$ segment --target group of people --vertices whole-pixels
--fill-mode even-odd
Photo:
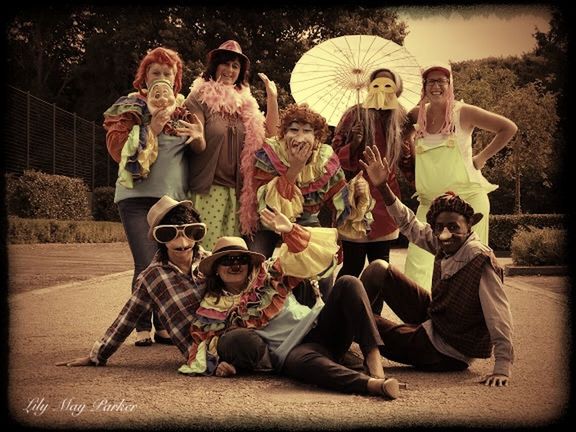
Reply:
[[[158,343],[176,345],[186,359],[179,372],[224,377],[243,371],[275,371],[303,381],[339,391],[398,398],[403,384],[385,375],[380,356],[430,372],[466,370],[474,359],[495,356],[494,371],[481,381],[490,386],[507,385],[513,360],[512,321],[503,285],[503,273],[488,245],[489,192],[496,188],[483,177],[480,169],[515,135],[516,125],[506,117],[455,100],[450,66],[436,65],[423,69],[421,102],[407,114],[397,99],[403,91],[402,78],[392,69],[382,67],[371,73],[366,101],[347,110],[335,130],[331,144],[327,144],[328,126],[324,118],[304,104],[289,105],[280,116],[275,83],[260,73],[267,95],[266,116],[260,110],[248,84],[250,62],[236,41],[228,41],[208,53],[205,72],[193,82],[187,97],[182,96],[182,61],[177,53],[162,46],[151,51],[141,60],[133,85],[137,91],[119,99],[104,113],[108,151],[120,165],[115,197],[134,260],[132,293],[119,315],[87,356],[58,364],[72,366],[103,365],[135,329],[137,347]],[[389,264],[390,244],[402,233],[410,242],[404,274]],[[416,190],[420,206],[415,214],[401,202],[397,174],[399,169]],[[476,155],[472,155],[472,132],[477,128],[494,132],[493,141]],[[345,361],[352,342],[357,342],[364,358],[359,366]],[[403,322],[397,323],[380,316],[385,302]],[[328,208],[331,226],[320,226],[320,209]],[[343,265],[335,279],[334,268]],[[381,88],[392,89],[382,97]]]

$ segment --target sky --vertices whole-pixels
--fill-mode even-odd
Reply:
[[[532,35],[537,27],[539,31],[546,33],[550,28],[551,9],[545,5],[515,6],[497,5],[483,6],[470,7],[416,7],[399,10],[399,19],[407,23],[409,33],[404,42],[404,46],[417,60],[421,67],[438,61],[445,62],[515,55],[519,56],[535,48],[536,42]]]

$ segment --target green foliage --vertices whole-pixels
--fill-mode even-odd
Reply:
[[[127,242],[122,224],[115,222],[73,221],[65,221],[49,219],[26,219],[10,216],[8,219],[8,243],[13,244],[48,243],[99,243],[122,242]]]
[[[304,10],[293,6],[251,7],[182,6],[178,5],[152,6],[116,4],[112,6],[82,5],[62,7],[50,7],[49,11],[31,8],[20,10],[8,20],[7,43],[10,58],[9,83],[50,101],[89,120],[101,121],[101,114],[114,100],[132,90],[132,82],[140,59],[149,49],[161,45],[177,50],[185,62],[182,93],[187,94],[190,83],[202,72],[207,53],[228,39],[237,39],[251,61],[252,76],[251,84],[263,89],[256,72],[265,72],[279,87],[281,108],[291,102],[289,83],[291,70],[304,52],[323,40],[345,34],[375,34],[402,44],[407,32],[406,25],[398,22],[398,14],[391,9],[366,7],[355,5],[324,8],[311,5]]]
[[[521,202],[524,191],[536,194],[535,198],[559,185],[562,148],[557,148],[563,142],[557,139],[559,118],[557,111],[557,96],[547,90],[540,81],[529,82],[519,86],[518,77],[519,59],[515,58],[495,59],[489,58],[458,63],[453,66],[456,98],[504,116],[515,122],[519,129],[508,146],[490,159],[485,170],[486,177],[492,182],[500,185],[503,190],[509,188],[513,191],[514,211],[521,211]],[[490,143],[494,136],[493,132],[476,130],[473,136],[474,153],[478,153]],[[495,195],[506,195],[506,191],[502,190]],[[534,211],[534,207],[528,204],[527,209]],[[533,199],[529,202],[537,203],[541,200]],[[519,186],[517,192],[515,181]]]
[[[566,216],[561,214],[522,214],[520,215],[491,215],[489,225],[489,245],[493,250],[502,251],[506,251],[511,249],[511,242],[515,233],[519,228],[523,228],[527,226],[531,226],[539,228],[553,228],[560,229],[564,227],[566,222]]]
[[[22,176],[10,175],[6,177],[7,189],[6,201],[8,208],[8,214],[26,218],[41,218],[63,220],[82,220],[91,219],[88,197],[88,188],[81,179],[57,175],[52,175],[32,170],[25,170]]]
[[[98,187],[93,190],[92,207],[93,207],[92,212],[94,219],[100,221],[110,221],[119,222],[120,218],[117,206],[114,202],[115,188],[111,187]]]
[[[537,228],[533,226],[520,227],[513,236],[511,244],[512,260],[515,265],[567,265],[566,248],[566,231],[561,229],[545,228]]]

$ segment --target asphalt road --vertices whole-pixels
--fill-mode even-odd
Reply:
[[[567,421],[570,386],[570,310],[566,287],[558,290],[547,289],[550,280],[557,285],[566,279],[539,277],[507,278],[506,287],[514,318],[516,359],[510,386],[506,388],[488,388],[477,383],[480,378],[492,370],[493,359],[478,361],[467,371],[458,373],[424,373],[383,359],[386,373],[410,384],[398,400],[390,401],[372,396],[338,394],[273,375],[255,375],[224,378],[189,377],[178,374],[177,370],[184,360],[175,347],[156,345],[145,348],[134,347],[132,335],[104,367],[74,368],[56,367],[54,363],[85,355],[115,317],[126,299],[131,276],[130,270],[83,281],[11,294],[8,298],[10,316],[8,406],[9,416],[18,426],[44,428],[86,428],[230,430],[333,430],[401,428],[422,426],[450,427],[539,428]],[[403,255],[393,252],[392,264],[403,265]]]

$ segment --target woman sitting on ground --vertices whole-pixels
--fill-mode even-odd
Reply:
[[[319,297],[313,308],[301,305],[295,298],[291,290],[306,278],[320,276],[332,271],[337,262],[337,230],[330,228],[305,228],[293,223],[282,213],[265,209],[260,213],[263,225],[282,235],[283,243],[277,256],[266,260],[262,254],[250,251],[241,237],[222,237],[217,241],[212,255],[200,261],[199,269],[206,277],[207,290],[192,324],[193,347],[187,364],[180,368],[181,373],[227,376],[235,374],[234,367],[224,367],[217,350],[220,334],[231,328],[253,329],[267,344],[274,370],[304,382],[347,393],[377,394],[393,399],[399,396],[399,382],[395,379],[385,377],[378,348],[382,342],[374,321],[369,299],[360,281],[353,276],[344,276],[337,281],[325,305]],[[365,359],[366,374],[348,368],[339,363],[354,341],[358,342]]]

